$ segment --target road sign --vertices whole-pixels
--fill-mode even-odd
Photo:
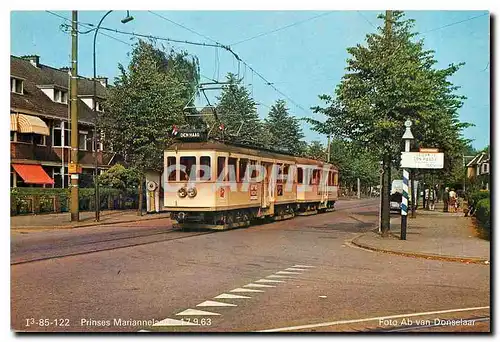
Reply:
[[[419,148],[419,152],[424,153],[439,153],[439,149],[437,148]]]
[[[432,169],[442,169],[444,166],[444,153],[433,153],[411,152],[401,152],[401,167],[404,168]]]

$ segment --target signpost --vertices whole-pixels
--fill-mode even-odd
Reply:
[[[401,152],[401,167],[404,168],[442,169],[444,166],[444,153],[438,153],[434,152],[430,153],[424,152]]]

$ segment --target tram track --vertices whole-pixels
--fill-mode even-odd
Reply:
[[[95,253],[126,248],[164,242],[185,239],[191,237],[221,232],[216,230],[208,231],[204,230],[200,231],[183,231],[180,229],[170,227],[167,231],[154,232],[146,234],[130,234],[123,236],[95,240],[86,238],[87,241],[72,241],[64,245],[59,245],[54,248],[43,249],[43,247],[38,246],[31,250],[19,252],[20,256],[16,256],[16,251],[11,257],[11,266],[20,265],[37,262]],[[357,204],[334,210],[330,214],[337,212],[355,209],[374,205],[370,201],[369,203]],[[317,214],[310,217],[314,218]],[[114,235],[113,233],[108,235]]]

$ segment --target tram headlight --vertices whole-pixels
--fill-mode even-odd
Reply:
[[[187,195],[191,198],[195,197],[197,195],[197,191],[196,188],[192,187],[194,188],[189,188],[187,191]]]
[[[187,195],[188,194],[185,188],[183,187],[184,188],[180,188],[177,193],[178,193],[178,196],[182,198],[185,198]]]

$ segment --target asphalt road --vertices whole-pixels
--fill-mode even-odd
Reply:
[[[335,323],[305,331],[337,331],[337,327],[349,329],[349,324],[356,324],[356,330],[378,329],[369,318],[455,310],[445,317],[478,317],[489,316],[489,309],[469,309],[488,306],[490,301],[490,266],[425,260],[371,252],[349,246],[348,241],[358,234],[374,226],[378,215],[378,200],[339,202],[338,211],[241,229],[213,233],[172,231],[167,222],[150,221],[144,226],[125,225],[23,234],[12,233],[11,274],[11,327],[18,331],[137,331],[143,329],[150,331],[217,331],[232,332],[280,329],[295,332],[294,327],[326,323]],[[191,325],[179,326],[179,320],[186,322]]]

